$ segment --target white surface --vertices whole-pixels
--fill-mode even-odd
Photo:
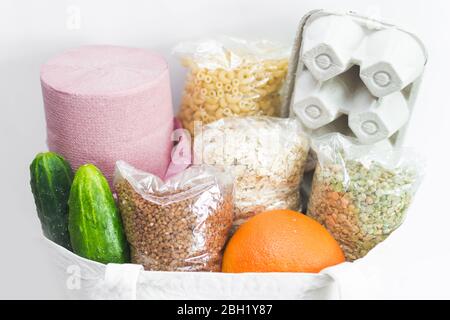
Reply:
[[[2,179],[0,183],[2,218],[0,225],[0,298],[60,298],[62,292],[50,268],[51,264],[39,243],[40,231],[28,182],[29,178],[28,166],[35,154],[45,149],[45,125],[39,79],[39,67],[49,57],[67,48],[84,44],[116,44],[155,48],[169,57],[170,48],[179,41],[218,34],[225,34],[256,38],[265,37],[290,43],[293,39],[300,18],[310,9],[321,8],[359,11],[364,14],[380,16],[418,34],[424,41],[429,51],[430,59],[407,138],[407,144],[416,147],[428,155],[428,173],[407,220],[396,235],[396,250],[387,254],[383,265],[373,265],[380,277],[380,288],[388,298],[450,298],[449,286],[450,263],[449,236],[450,214],[448,206],[450,177],[450,153],[449,148],[450,128],[449,83],[445,71],[449,71],[450,42],[443,38],[450,26],[450,2],[444,0],[422,1],[393,0],[359,1],[354,0],[330,1],[311,0],[245,1],[234,0],[222,1],[195,0],[191,1],[115,1],[111,0],[81,1],[42,0],[38,1],[2,0],[0,4],[0,98],[1,104],[0,133]],[[175,103],[180,99],[183,71],[179,64],[170,57],[170,62]],[[81,15],[79,30],[76,14],[78,10]]]

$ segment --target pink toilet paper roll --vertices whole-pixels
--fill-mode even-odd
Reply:
[[[70,50],[49,60],[41,69],[41,80],[47,124],[47,142],[50,150],[61,154],[70,162],[74,170],[84,163],[92,163],[98,166],[111,183],[116,160],[123,160],[142,170],[164,177],[169,164],[172,145],[171,137],[173,129],[173,114],[168,66],[164,58],[145,49],[128,48],[113,46],[86,46]]]

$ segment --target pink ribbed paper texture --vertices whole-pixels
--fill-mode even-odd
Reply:
[[[84,163],[92,163],[98,166],[111,183],[116,160],[123,160],[142,170],[164,177],[169,164],[172,145],[171,136],[173,129],[173,114],[171,98],[169,73],[166,61],[162,57],[147,50],[112,46],[86,46],[68,51],[48,61],[41,69],[41,79],[47,123],[47,142],[50,150],[63,155],[71,164],[74,170]]]

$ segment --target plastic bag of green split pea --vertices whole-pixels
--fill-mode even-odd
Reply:
[[[353,261],[363,257],[374,247],[385,239],[402,224],[423,176],[424,162],[422,158],[410,149],[394,149],[389,142],[382,142],[375,145],[362,145],[355,140],[343,136],[339,134],[331,134],[312,140],[312,148],[317,153],[318,161],[314,176],[308,208],[308,215],[314,218],[324,225],[341,245],[348,261]]]

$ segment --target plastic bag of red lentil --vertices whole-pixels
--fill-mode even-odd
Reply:
[[[220,271],[224,246],[228,238],[233,220],[233,184],[232,177],[223,170],[208,166],[193,166],[165,181],[154,175],[136,169],[124,162],[120,161],[116,163],[114,184],[127,238],[130,245],[132,262],[143,265],[146,270],[157,271]]]

